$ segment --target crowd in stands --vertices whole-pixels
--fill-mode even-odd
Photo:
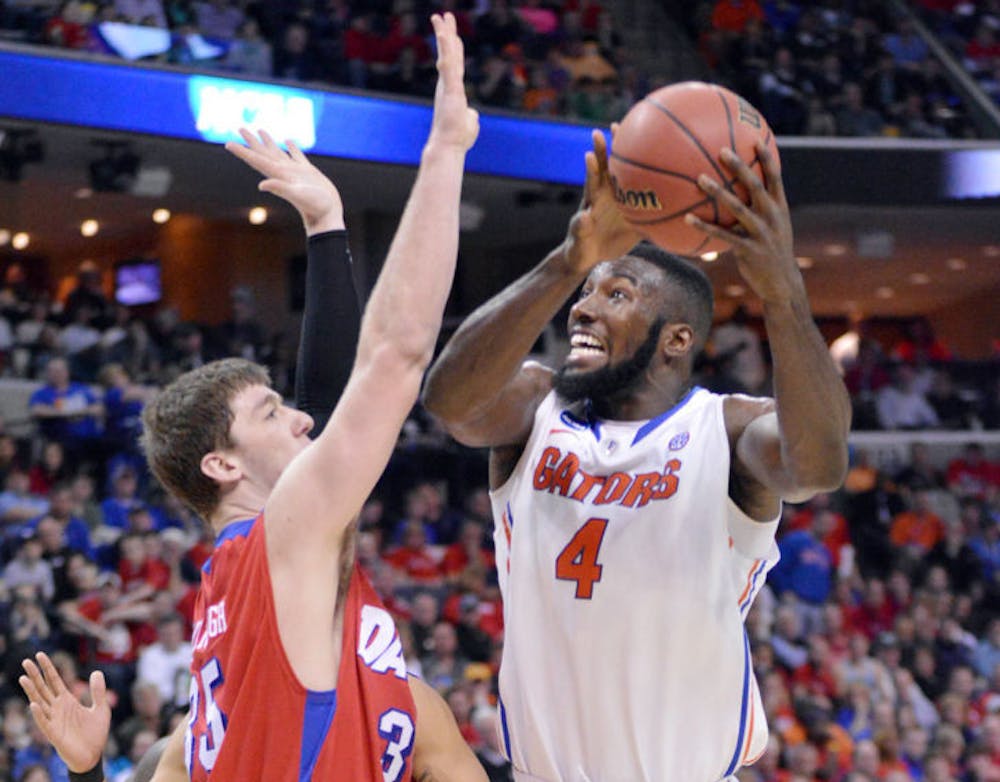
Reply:
[[[15,683],[23,656],[46,649],[73,690],[84,696],[90,670],[103,670],[114,696],[113,740],[106,759],[110,781],[125,782],[147,747],[183,719],[187,700],[192,608],[202,566],[211,553],[214,539],[195,516],[156,488],[137,448],[139,413],[158,386],[214,357],[239,354],[271,364],[284,391],[290,382],[279,353],[253,315],[253,296],[243,287],[233,291],[230,319],[215,329],[180,322],[169,305],[147,318],[107,301],[96,268],[83,264],[75,287],[61,304],[30,288],[16,265],[9,268],[0,298],[0,342],[6,375],[40,381],[29,402],[34,434],[18,438],[0,429],[0,779],[64,782],[67,771],[34,726]],[[899,465],[876,464],[872,455],[857,449],[843,490],[786,509],[778,541],[783,556],[747,620],[753,655],[773,736],[762,759],[738,776],[748,782],[999,782],[1000,769],[1000,465],[974,441],[946,465],[920,442]],[[357,535],[357,558],[398,620],[409,668],[441,691],[493,780],[511,779],[497,737],[496,676],[503,643],[503,616],[491,543],[492,521],[482,453],[459,449],[419,409],[408,422],[385,478],[362,512]],[[971,420],[999,429],[1000,382],[992,398],[948,400],[946,377],[952,352],[917,321],[905,338],[884,352],[862,321],[832,347],[857,404],[887,428],[969,427]],[[713,388],[767,392],[767,354],[745,311],[715,329],[699,381]],[[922,404],[906,396],[922,382]]]
[[[0,30],[8,28],[9,37],[83,51],[114,53],[105,24],[123,23],[172,30],[172,41],[147,59],[233,73],[430,96],[435,82],[433,39],[428,17],[433,10],[453,10],[469,55],[467,78],[474,101],[484,106],[550,116],[568,116],[604,124],[621,117],[630,105],[647,91],[647,84],[630,57],[608,11],[597,0],[562,0],[558,2],[492,0],[473,2],[348,2],[344,0],[304,0],[300,2],[238,2],[234,0],[6,0],[0,3]],[[115,40],[125,36],[118,27]]]
[[[719,78],[760,108],[777,134],[793,135],[866,137],[887,136],[925,138],[961,138],[973,135],[973,128],[938,59],[907,17],[897,17],[893,4],[874,0],[830,0],[814,3],[785,0],[718,0],[700,3],[688,25],[702,53]],[[951,3],[964,6],[997,6],[993,3]]]
[[[931,27],[987,94],[1000,105],[1000,4],[994,0],[971,2],[967,0],[919,0],[915,4]]]

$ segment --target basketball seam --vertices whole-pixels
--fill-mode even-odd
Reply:
[[[697,185],[697,179],[684,174],[660,168],[631,159],[614,152],[612,152],[611,157],[633,166],[656,173],[685,180],[693,184]]]
[[[726,115],[730,142],[730,147],[733,152],[736,153],[735,137],[733,123],[730,109],[725,96],[719,88],[715,86],[715,90],[721,101]]]
[[[668,109],[649,97],[643,99],[649,102],[658,110],[665,115],[676,124],[679,129],[687,136],[703,155],[716,173],[719,180],[724,181],[726,177],[719,166],[709,154],[695,134]],[[716,205],[713,206],[715,214],[713,221],[718,222],[718,209]]]

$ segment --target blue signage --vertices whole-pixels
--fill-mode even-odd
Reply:
[[[290,139],[315,154],[396,164],[417,165],[430,126],[431,106],[398,100],[113,63],[0,49],[0,116],[27,120],[218,143],[237,138],[239,126],[267,129],[278,140]],[[573,185],[583,184],[584,171],[583,155],[590,146],[590,128],[581,125],[482,113],[480,137],[466,160],[468,172]]]

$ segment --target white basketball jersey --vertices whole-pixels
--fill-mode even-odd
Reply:
[[[538,409],[530,438],[510,480],[492,493],[497,561],[505,618],[505,642],[499,682],[504,745],[518,779],[551,782],[715,782],[754,760],[766,747],[767,727],[742,621],[779,554],[774,539],[777,524],[751,521],[728,497],[730,453],[723,417],[723,397],[696,387],[672,409],[649,421],[590,420],[573,413],[551,392]]]

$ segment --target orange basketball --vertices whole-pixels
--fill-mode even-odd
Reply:
[[[614,138],[608,166],[616,198],[625,218],[644,236],[669,252],[689,256],[727,249],[728,244],[709,237],[688,225],[683,218],[688,211],[708,222],[730,226],[735,220],[727,209],[719,206],[697,186],[697,177],[703,173],[722,183],[749,204],[749,195],[718,159],[721,148],[729,147],[763,179],[763,173],[754,145],[757,139],[763,138],[773,156],[778,157],[774,135],[761,114],[747,101],[726,88],[712,84],[691,81],[676,84],[656,90],[632,107],[622,122]]]

